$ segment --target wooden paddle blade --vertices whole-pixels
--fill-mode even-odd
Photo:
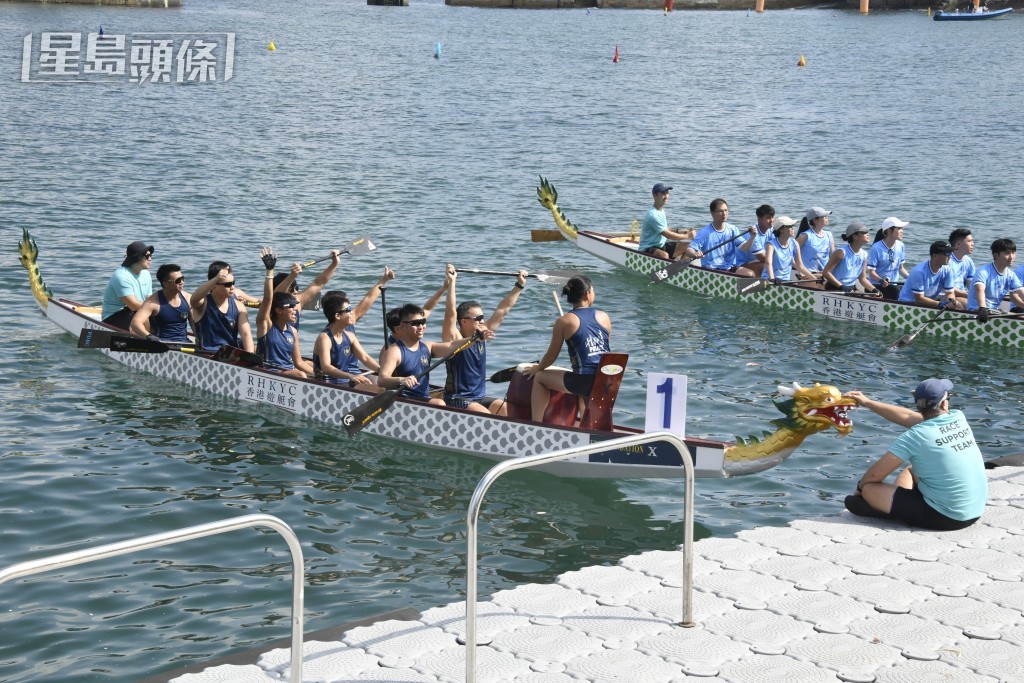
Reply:
[[[562,241],[566,239],[560,231],[553,229],[533,229],[531,232],[531,242],[538,242]]]
[[[737,287],[737,291],[740,296],[744,296],[762,292],[770,286],[770,281],[758,278],[740,278],[736,280]]]
[[[77,346],[79,348],[92,348],[109,349],[111,340],[113,333],[107,330],[87,329],[81,330]]]
[[[342,421],[349,436],[356,436],[364,427],[394,404],[398,395],[398,390],[390,389],[380,393],[343,416]]]

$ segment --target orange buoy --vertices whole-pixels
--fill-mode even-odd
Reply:
[[[613,59],[613,63],[618,63],[620,59],[619,57],[619,53],[617,45],[616,44]]]
[[[806,61],[804,55],[801,54],[797,66],[802,67],[806,66]]]

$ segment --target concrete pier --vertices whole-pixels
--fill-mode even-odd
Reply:
[[[99,6],[116,6],[150,8],[182,8],[183,0],[17,0],[20,2],[31,2],[39,4],[69,4]]]
[[[850,513],[741,532],[737,538],[708,538],[696,543],[694,629],[680,628],[682,553],[658,551],[625,558],[615,567],[592,567],[561,575],[553,585],[527,585],[496,593],[490,601],[478,603],[478,627],[487,645],[478,646],[478,680],[565,683],[573,681],[722,683],[764,681],[895,683],[933,681],[976,683],[1023,680],[1024,660],[1024,467],[1001,467],[989,471],[990,499],[982,520],[967,529],[950,533],[913,530],[891,522],[853,517]],[[424,612],[417,620],[380,622],[348,631],[339,641],[305,643],[305,681],[392,681],[433,683],[463,681],[464,649],[457,640],[464,630],[465,603],[455,603]],[[278,681],[287,668],[287,648],[264,653],[255,664],[214,668],[176,678],[181,683]]]

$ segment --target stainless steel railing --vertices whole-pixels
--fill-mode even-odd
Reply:
[[[0,569],[0,584],[10,580],[58,569],[126,554],[250,527],[267,527],[277,532],[285,539],[292,557],[293,573],[290,681],[302,682],[302,659],[304,584],[304,568],[302,551],[297,537],[290,527],[277,517],[265,514],[253,514],[222,521],[204,524],[105,545],[19,563]]]
[[[476,618],[477,586],[477,523],[480,509],[486,492],[499,477],[507,472],[612,449],[637,446],[654,441],[663,441],[674,445],[681,455],[685,474],[684,519],[682,619],[678,625],[686,628],[695,626],[692,617],[694,477],[693,462],[686,444],[679,436],[666,432],[653,432],[620,438],[545,454],[541,454],[503,461],[491,468],[478,484],[471,499],[467,514],[467,563],[466,630],[464,640],[466,651],[465,663],[466,667],[465,683],[476,683],[476,646],[478,644]]]

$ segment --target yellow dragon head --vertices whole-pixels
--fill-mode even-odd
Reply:
[[[557,204],[558,196],[557,191],[553,185],[545,178],[541,175],[540,180],[540,184],[537,189],[538,200],[540,204],[551,211],[558,229],[567,240],[575,241],[579,229],[577,225],[569,221],[565,215],[559,208]]]
[[[828,430],[832,426],[842,436],[849,434],[854,427],[848,416],[849,409],[857,407],[856,401],[843,397],[837,387],[815,383],[814,387],[804,388],[794,382],[792,387],[778,386],[779,392],[789,398],[774,401],[776,406],[786,417],[771,421],[775,426],[806,435]]]
[[[34,296],[41,307],[45,310],[52,295],[52,291],[46,285],[42,278],[37,264],[38,248],[36,242],[23,227],[23,235],[19,245],[19,259],[21,264],[29,273],[30,284]]]

